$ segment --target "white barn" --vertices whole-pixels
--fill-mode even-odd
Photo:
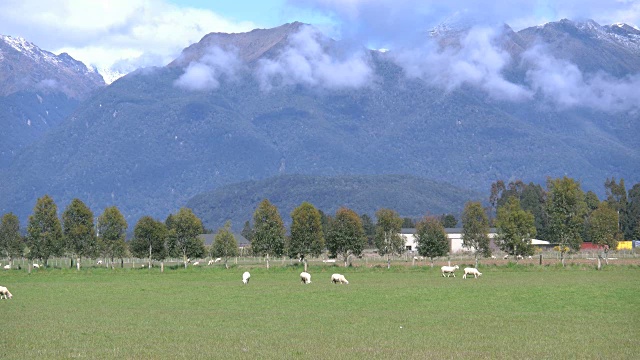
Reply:
[[[462,244],[462,228],[445,228],[445,231],[448,237],[450,242],[449,247],[449,253],[452,254],[463,251],[468,251],[473,249],[464,248]],[[416,230],[415,228],[403,228],[401,231],[401,235],[405,240],[405,249],[408,251],[417,251],[418,245],[414,235]],[[489,238],[492,239],[496,236],[496,228],[490,228],[489,234]]]

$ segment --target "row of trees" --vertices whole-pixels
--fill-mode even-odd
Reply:
[[[621,195],[624,181],[607,180],[608,198],[601,202],[588,193],[583,193],[578,182],[570,178],[548,179],[546,190],[534,184],[525,185],[520,180],[506,185],[500,181],[493,184],[490,198],[491,208],[486,210],[480,202],[467,202],[462,215],[463,245],[474,252],[477,266],[478,258],[491,256],[489,235],[490,225],[497,228],[496,246],[509,254],[523,256],[533,254],[532,238],[538,234],[559,244],[562,262],[567,251],[579,249],[585,237],[606,249],[615,247],[623,229],[636,229],[640,216],[640,185],[636,184],[629,193],[630,202]],[[188,258],[200,258],[206,254],[205,243],[197,236],[205,231],[201,221],[190,209],[184,208],[168,216],[164,222],[145,216],[137,222],[130,243],[125,242],[127,223],[117,207],[109,207],[94,221],[93,212],[81,201],[75,198],[65,210],[60,221],[57,216],[57,208],[51,197],[39,198],[29,219],[25,238],[21,237],[18,218],[11,213],[3,215],[0,227],[0,252],[10,258],[26,255],[29,259],[41,259],[45,262],[52,256],[72,255],[79,262],[82,257],[94,258],[100,256],[111,260],[124,257],[127,251],[137,257],[151,260],[163,260],[168,257],[182,257],[185,268]],[[380,255],[386,256],[389,268],[391,255],[404,253],[405,239],[400,235],[402,227],[409,223],[392,209],[380,209],[375,213],[376,223],[367,215],[358,216],[352,209],[341,208],[331,217],[305,201],[291,213],[291,228],[288,236],[282,219],[275,205],[264,199],[253,213],[253,226],[247,221],[242,233],[250,241],[253,254],[266,257],[268,268],[270,257],[286,255],[303,260],[306,268],[306,256],[318,256],[326,249],[331,257],[341,257],[347,265],[351,256],[359,256],[367,245],[375,245]],[[432,258],[446,256],[449,251],[449,241],[443,228],[455,226],[457,220],[451,215],[426,216],[415,223],[415,234],[420,255]],[[231,231],[231,225],[228,221],[216,234],[209,253],[213,256],[223,258],[226,265],[229,258],[238,256],[238,245]],[[625,214],[625,221],[620,221],[621,214]]]

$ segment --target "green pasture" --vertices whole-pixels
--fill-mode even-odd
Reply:
[[[311,267],[312,283],[306,286],[299,282],[300,267],[293,266],[265,268],[234,267],[228,270],[219,267],[156,269],[53,269],[26,271],[13,270],[0,272],[0,285],[7,286],[14,296],[12,300],[0,300],[0,359],[111,359],[411,359],[534,359],[547,358],[637,359],[640,353],[640,267],[633,265],[608,266],[602,271],[595,271],[593,266],[518,266],[481,266],[482,278],[464,280],[460,269],[456,278],[442,278],[436,268],[422,267],[365,268]],[[345,273],[350,285],[331,285],[330,277],[333,272]],[[241,283],[241,273],[250,269],[252,276],[248,286]]]

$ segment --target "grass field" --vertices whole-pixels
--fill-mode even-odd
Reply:
[[[593,358],[637,359],[640,355],[640,267],[636,265],[607,266],[602,272],[583,266],[572,266],[565,269],[553,266],[490,266],[479,269],[484,273],[480,279],[463,279],[461,270],[456,278],[442,278],[437,270],[428,267],[358,268],[311,267],[312,284],[302,285],[299,280],[300,267],[251,268],[252,278],[247,286],[241,284],[241,274],[247,268],[197,268],[166,270],[161,274],[158,269],[85,269],[81,271],[53,269],[34,271],[30,276],[24,271],[7,271],[0,273],[0,285],[7,286],[14,295],[13,300],[0,300],[0,359],[64,359],[77,358],[184,359],[214,358],[225,359],[379,359],[480,358],[484,359]],[[332,285],[329,279],[333,272],[345,273],[350,285]]]

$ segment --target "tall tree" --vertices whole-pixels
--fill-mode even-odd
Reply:
[[[368,214],[365,213],[360,216],[363,226],[368,247],[369,246],[373,246],[374,244],[375,232],[376,231],[374,222]]]
[[[251,242],[252,233],[253,231],[251,227],[250,222],[248,219],[247,221],[245,221],[243,228],[241,232],[241,235],[250,242]]]
[[[625,230],[625,239],[640,239],[640,183],[636,183],[628,192],[628,197],[627,216]]]
[[[493,214],[497,214],[498,203],[501,198],[506,190],[505,184],[503,180],[498,180],[491,184],[490,195],[489,200],[491,208],[490,214],[491,218],[490,220],[493,221]]]
[[[517,255],[532,255],[534,251],[531,240],[536,234],[535,222],[533,214],[522,209],[519,201],[515,196],[508,199],[507,203],[498,208],[498,212],[496,221],[497,231],[496,243],[502,250],[517,257]]]
[[[486,257],[491,255],[489,235],[489,222],[485,211],[480,202],[466,202],[462,217],[462,222],[463,228],[462,232],[463,246],[470,249],[473,249],[475,258],[475,265],[478,266],[478,253]]]
[[[94,220],[92,211],[79,199],[74,198],[62,214],[62,224],[66,250],[76,255],[77,260],[76,264],[79,271],[80,267],[81,257],[95,257],[98,253],[98,245],[94,228]]]
[[[57,206],[51,197],[45,195],[37,200],[33,213],[29,218],[27,229],[27,235],[26,240],[29,251],[28,255],[29,259],[41,259],[46,266],[48,259],[52,256],[62,256],[64,253],[64,242],[61,224],[57,214]]]
[[[403,217],[402,220],[401,228],[413,228],[415,227],[415,223],[413,219],[409,217]]]
[[[403,221],[397,213],[390,209],[381,208],[376,213],[377,222],[376,224],[375,243],[379,254],[383,256],[387,255],[387,265],[390,270],[390,256],[394,254],[400,254],[404,251],[405,245],[404,239],[400,234],[402,227]]]
[[[300,206],[293,210],[291,214],[292,222],[290,230],[289,251],[289,257],[297,257],[303,259],[305,272],[307,269],[306,255],[319,256],[325,247],[324,235],[322,230],[322,226],[320,214],[316,208],[311,204],[307,202],[303,202]]]
[[[554,179],[548,179],[547,184],[547,197],[546,210],[549,221],[548,232],[551,240],[557,242],[560,250],[562,264],[564,267],[565,253],[567,248],[575,251],[579,250],[582,241],[581,232],[584,227],[584,219],[586,211],[586,205],[583,192],[580,187],[579,183],[573,179],[566,177]]]
[[[625,186],[624,179],[621,179],[617,184],[615,178],[611,177],[613,178],[605,180],[605,186],[607,197],[606,201],[609,203],[610,207],[614,209],[618,214],[619,222],[618,227],[619,231],[625,232],[622,226],[626,219],[627,201],[627,192]]]
[[[618,228],[618,212],[610,206],[608,202],[602,202],[597,209],[592,212],[589,219],[588,233],[592,243],[603,247],[605,255],[605,261],[608,265],[608,251],[617,247],[618,240],[620,237],[620,232]]]
[[[238,256],[239,251],[237,242],[231,231],[231,222],[227,221],[223,227],[219,229],[215,236],[214,241],[211,247],[211,251],[212,257],[220,258],[224,259],[225,268],[229,269],[228,264],[228,258]]]
[[[530,182],[523,190],[520,200],[522,209],[533,214],[534,218],[534,222],[536,229],[536,236],[540,237],[543,239],[547,238],[546,233],[548,222],[545,211],[546,193],[542,186]]]
[[[437,218],[427,216],[417,223],[415,236],[418,243],[418,253],[422,256],[429,257],[431,261],[431,268],[434,264],[434,258],[447,255],[449,251],[449,241],[443,225]]]
[[[156,220],[148,216],[144,216],[137,221],[134,230],[134,237],[130,243],[130,249],[133,255],[139,258],[148,258],[148,266],[150,270],[152,260],[164,260],[167,255],[166,241],[168,232],[164,223]]]
[[[349,257],[352,255],[360,255],[366,243],[366,239],[360,217],[352,210],[342,207],[336,211],[335,217],[331,222],[330,228],[326,239],[327,247],[332,257],[342,256],[346,267],[349,263]]]
[[[453,214],[443,214],[440,219],[441,222],[444,228],[455,228],[457,225],[458,221]]]
[[[12,213],[8,213],[3,215],[0,225],[0,253],[5,257],[9,258],[9,263],[12,264],[12,260],[23,255],[24,248],[23,239],[20,233],[20,225],[18,217]]]
[[[187,259],[203,257],[205,253],[203,240],[197,236],[204,233],[204,228],[200,219],[188,208],[181,208],[178,213],[170,215],[165,222],[168,232],[168,248],[170,256],[174,256],[179,255],[183,257],[184,268],[187,268]]]
[[[112,269],[113,267],[114,258],[123,258],[126,253],[126,233],[128,225],[124,217],[117,207],[113,206],[114,207],[107,207],[99,217],[97,226],[98,230],[98,236],[99,246],[104,257],[110,260]]]
[[[251,245],[254,254],[258,254],[267,258],[267,270],[269,267],[269,256],[280,256],[284,254],[285,236],[285,228],[282,219],[276,206],[270,203],[268,199],[264,199],[259,205],[255,211],[253,216],[254,230]]]

